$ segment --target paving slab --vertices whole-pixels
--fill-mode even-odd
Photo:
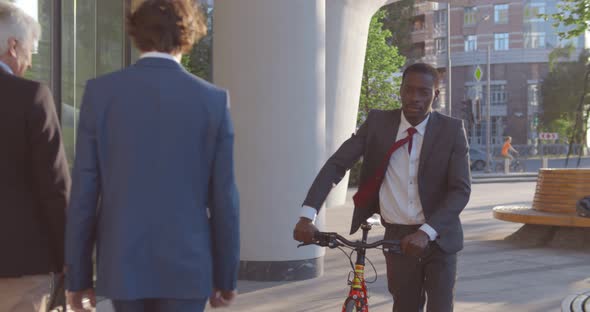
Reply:
[[[521,248],[502,239],[520,228],[521,225],[496,220],[492,216],[492,206],[504,204],[530,204],[534,194],[535,182],[518,183],[477,184],[473,186],[472,199],[461,217],[465,230],[465,248],[459,256],[455,304],[455,311],[484,312],[508,311],[531,312],[559,311],[561,300],[568,295],[590,290],[590,251],[552,248]],[[325,258],[325,272],[322,277],[310,280],[294,282],[264,282],[238,281],[240,293],[233,307],[222,309],[212,309],[208,307],[206,311],[253,311],[260,312],[339,311],[347,293],[346,281],[350,266],[347,258],[338,250],[327,250]],[[378,280],[369,286],[371,311],[378,312],[391,311],[392,300],[387,290],[384,258],[380,252],[372,250],[367,254],[377,270]],[[353,206],[348,201],[345,205],[328,209],[326,230],[347,234]],[[378,228],[370,234],[372,239],[380,239],[384,231]],[[109,312],[108,302],[102,301],[97,310]],[[369,265],[366,278],[371,280],[374,275]]]

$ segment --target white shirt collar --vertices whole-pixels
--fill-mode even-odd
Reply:
[[[151,57],[158,58],[162,58],[172,60],[176,62],[176,63],[180,63],[178,59],[176,59],[173,55],[166,53],[154,51],[150,51],[152,52],[145,52],[140,55],[140,59],[145,58]]]
[[[431,112],[427,116],[421,123],[414,127],[418,132],[421,136],[424,136],[425,130],[429,120]],[[413,127],[407,120],[405,116],[402,111],[401,115],[401,119],[399,129],[400,132],[406,132],[408,128],[409,128]]]
[[[10,67],[5,63],[1,61],[0,62],[0,66],[3,70],[12,75],[14,75],[14,73]]]

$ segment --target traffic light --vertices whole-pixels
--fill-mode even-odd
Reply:
[[[478,123],[481,122],[482,118],[481,102],[479,98],[478,97],[475,101],[473,107],[474,105],[473,113],[474,117],[473,118],[477,124]]]
[[[469,99],[462,101],[461,109],[462,115],[462,119],[466,120],[468,123],[473,124],[474,122],[473,106],[473,102]]]

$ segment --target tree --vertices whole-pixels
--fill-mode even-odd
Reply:
[[[212,46],[212,39],[213,41],[212,32],[211,21],[213,10],[206,5],[202,5],[201,9],[207,20],[208,30],[207,35],[200,40],[193,48],[191,52],[183,56],[182,63],[187,70],[193,74],[203,79],[210,81],[212,80],[212,68],[211,64]]]
[[[409,57],[412,53],[413,44],[412,39],[413,21],[415,9],[415,0],[400,0],[384,7],[384,9],[387,13],[383,20],[384,28],[390,31],[392,35],[388,42],[389,44],[397,47],[400,54]]]
[[[376,13],[372,18],[369,30],[363,76],[361,88],[361,92],[359,112],[357,120],[358,124],[363,123],[371,109],[392,109],[400,106],[399,102],[395,96],[399,91],[400,77],[393,76],[405,62],[405,57],[399,55],[397,48],[388,43],[392,36],[391,32],[383,28],[383,20],[387,17],[387,12],[383,9]]]
[[[577,62],[562,62],[556,63],[556,58],[565,57],[569,58],[571,48],[567,47],[565,48],[558,48],[551,52],[550,57],[550,71],[541,84],[541,95],[543,99],[541,105],[543,113],[540,119],[543,130],[550,131],[556,131],[553,125],[574,124],[577,115],[576,111],[579,104],[580,96],[580,91],[584,89],[584,80],[579,78],[584,76],[586,71],[585,67],[588,54],[587,52],[582,53]],[[571,136],[571,131],[568,131],[568,137]],[[560,133],[561,137],[567,133]]]
[[[559,30],[562,26],[566,26],[566,30],[558,31],[559,36],[563,38],[573,38],[584,34],[588,29],[588,21],[590,21],[590,0],[562,0],[557,5],[558,13],[542,16],[547,20],[552,19],[554,28]]]
[[[553,27],[557,30],[560,37],[569,39],[574,38],[586,33],[589,29],[590,11],[590,0],[563,0],[557,4],[558,9],[558,13],[547,15],[542,15],[546,20],[550,19],[554,20]],[[588,54],[586,53],[584,57],[581,56],[577,65],[585,71],[574,78],[583,84],[575,91],[579,99],[577,107],[575,110],[574,126],[570,135],[570,146],[566,160],[566,166],[567,166],[574,142],[582,144],[585,140],[588,129],[588,121],[590,113],[590,106],[587,102],[588,86],[590,79],[590,63],[588,63]],[[577,166],[579,166],[583,149],[580,149],[578,157]]]

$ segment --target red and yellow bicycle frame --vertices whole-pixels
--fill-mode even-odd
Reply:
[[[347,302],[351,301],[355,301],[356,311],[361,312],[368,312],[368,306],[367,289],[364,277],[364,266],[359,264],[355,265],[354,277],[351,283],[350,291],[348,297],[343,306],[342,311],[346,312],[346,308]]]

